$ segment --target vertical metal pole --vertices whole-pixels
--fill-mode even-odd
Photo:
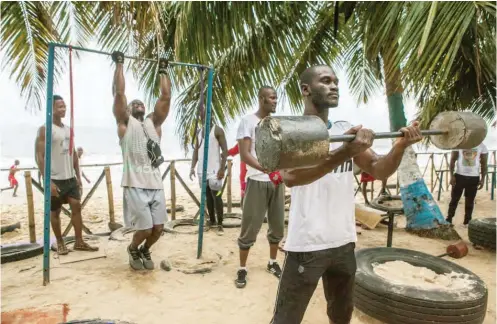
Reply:
[[[46,107],[45,139],[45,158],[44,181],[44,245],[43,268],[43,285],[47,285],[50,281],[50,223],[51,193],[51,155],[52,133],[52,118],[53,96],[53,85],[54,63],[54,54],[55,46],[51,43],[48,44],[48,65],[47,84]]]
[[[209,67],[208,77],[207,98],[206,112],[205,121],[205,132],[203,136],[204,140],[204,147],[202,179],[201,193],[200,212],[199,229],[198,242],[197,255],[197,259],[201,257],[202,253],[203,234],[204,218],[205,210],[206,188],[206,182],[208,157],[209,137],[210,131],[211,109],[213,83],[214,69]]]

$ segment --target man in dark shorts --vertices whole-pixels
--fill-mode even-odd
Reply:
[[[405,148],[422,139],[417,123],[400,130],[405,136],[398,139],[389,153],[383,157],[378,157],[371,149],[374,133],[361,125],[353,127],[347,122],[342,121],[334,123],[329,131],[330,135],[356,134],[356,139],[348,143],[330,143],[330,156],[322,161],[316,161],[316,166],[282,171],[283,180],[291,190],[292,203],[290,209],[288,231],[284,249],[287,251],[280,281],[272,320],[272,324],[294,324],[301,323],[308,304],[321,278],[327,303],[327,312],[330,323],[345,324],[350,322],[354,306],[353,295],[356,266],[354,251],[356,241],[353,167],[353,163],[378,179],[385,179],[393,173],[400,164]],[[305,106],[304,115],[319,116],[325,124],[328,119],[328,108],[338,107],[338,79],[331,67],[321,65],[311,67],[305,70],[300,77],[300,84]]]
[[[61,122],[66,112],[66,106],[62,97],[55,95],[53,97],[53,112],[51,166],[51,225],[57,241],[57,252],[61,255],[68,254],[68,250],[64,242],[61,231],[60,214],[62,204],[69,204],[71,211],[71,220],[74,227],[75,237],[74,250],[89,251],[98,251],[98,247],[93,247],[83,241],[82,232],[83,225],[81,213],[81,176],[79,166],[79,160],[75,148],[72,153],[69,151],[70,143],[70,128]],[[35,149],[35,159],[40,173],[44,178],[45,164],[45,124],[39,128],[36,140]]]

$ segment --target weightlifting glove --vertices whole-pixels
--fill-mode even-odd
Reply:
[[[163,58],[159,59],[159,68],[158,73],[161,74],[167,74],[168,60]]]
[[[281,175],[279,171],[274,171],[269,174],[270,179],[276,187],[283,182],[282,176]]]
[[[123,63],[124,61],[124,55],[123,53],[118,51],[114,51],[111,55],[112,59],[116,64],[119,63]]]

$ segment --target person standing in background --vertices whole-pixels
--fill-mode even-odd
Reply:
[[[14,164],[10,167],[9,172],[8,179],[9,183],[9,187],[7,187],[0,190],[2,191],[10,189],[14,189],[13,195],[11,196],[16,197],[17,197],[17,190],[19,185],[17,179],[15,178],[15,174],[18,170],[18,167],[20,163],[19,160],[15,160]]]
[[[465,227],[471,221],[475,198],[478,190],[483,187],[487,173],[488,149],[483,143],[474,148],[466,150],[458,150],[451,152],[450,171],[451,176],[450,183],[452,187],[451,196],[446,220],[451,224],[459,201],[464,190],[465,198],[465,214],[463,224]],[[457,169],[454,173],[456,162],[457,164]],[[480,168],[481,170],[481,178],[480,175]]]

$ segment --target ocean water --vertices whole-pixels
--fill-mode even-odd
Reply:
[[[90,126],[81,126],[76,129],[75,142],[76,146],[82,146],[85,152],[82,158],[82,164],[95,164],[118,163],[122,161],[121,151],[118,141],[117,131],[114,127]],[[34,143],[37,131],[37,126],[26,124],[4,125],[0,130],[0,165],[2,169],[11,167],[15,159],[20,160],[20,168],[26,168],[36,167],[34,156]],[[166,160],[191,158],[192,151],[185,152],[182,148],[172,129],[166,125],[163,129],[163,138],[161,142],[161,149]],[[391,148],[391,140],[376,140],[373,149],[379,154],[386,154]],[[229,148],[236,144],[236,122],[225,129]],[[186,182],[190,182],[188,176],[191,162],[179,162],[176,167]],[[86,175],[92,179],[96,180],[102,171],[102,167],[82,168]],[[119,186],[122,166],[111,167],[113,182]],[[0,187],[8,187],[8,171],[0,171]],[[239,156],[233,158],[233,177],[237,180],[239,173]],[[418,146],[414,149],[418,152],[444,152],[434,147],[425,148]],[[418,155],[418,162],[423,171],[428,159],[428,155]],[[495,142],[492,137],[485,141],[489,149],[495,149]],[[435,163],[438,168],[443,156],[435,156]],[[17,178],[23,187],[22,176],[19,174]],[[166,163],[160,168],[164,171],[168,164]]]

